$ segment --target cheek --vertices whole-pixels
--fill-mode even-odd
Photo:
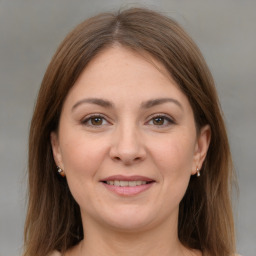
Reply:
[[[63,161],[67,175],[71,179],[76,179],[80,182],[84,181],[82,177],[88,178],[89,177],[93,178],[96,174],[97,170],[99,169],[102,162],[106,153],[106,146],[104,146],[103,141],[93,138],[86,136],[81,132],[81,134],[78,130],[75,134],[67,133],[65,134],[70,134],[69,136],[63,137],[63,144],[61,148],[63,149],[62,154]]]
[[[156,150],[156,154],[158,155],[159,161],[159,162],[164,164],[165,167],[168,167],[176,169],[184,168],[188,167],[192,164],[193,156],[193,147],[191,141],[189,141],[185,138],[178,137],[174,138],[171,138],[164,141]]]
[[[170,136],[169,138],[165,138],[162,142],[158,143],[158,146],[154,148],[154,152],[152,154],[154,155],[154,159],[160,170],[162,170],[162,175],[167,176],[181,177],[185,175],[186,176],[190,176],[193,162],[194,148],[194,142],[187,136],[183,135],[177,136]]]
[[[104,157],[106,153],[106,147],[94,140],[90,140],[89,138],[82,138],[82,136],[72,136],[72,138],[66,138],[63,147],[62,155],[65,168],[66,176],[69,188],[73,196],[79,205],[82,206],[86,201],[90,206],[91,202],[91,199],[96,197],[93,196],[94,187],[98,182],[104,160]]]
[[[173,207],[178,207],[178,206],[184,195],[188,186],[189,181],[191,176],[191,170],[193,163],[194,144],[191,140],[184,136],[176,136],[166,140],[157,148],[155,152],[156,160],[161,178],[163,182],[163,190],[166,204],[172,211]]]

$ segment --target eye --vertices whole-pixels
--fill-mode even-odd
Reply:
[[[92,115],[88,117],[86,117],[83,121],[82,119],[82,124],[84,125],[98,127],[108,124],[108,122],[103,116],[99,115]]]
[[[157,126],[167,126],[175,123],[173,119],[171,117],[164,115],[159,115],[152,117],[147,123],[147,124]]]

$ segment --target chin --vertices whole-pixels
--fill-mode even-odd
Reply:
[[[136,233],[145,231],[149,229],[153,226],[151,221],[141,220],[138,219],[134,220],[129,220],[121,221],[123,220],[118,221],[116,220],[110,223],[108,223],[111,229],[112,229],[118,232],[125,233]]]
[[[129,206],[125,207],[121,207],[124,208],[114,212],[112,211],[103,215],[102,217],[102,221],[104,221],[106,225],[107,225],[118,231],[123,232],[137,232],[141,231],[146,230],[153,226],[157,218],[153,212],[147,212],[145,208],[138,211],[140,209],[133,209],[133,207]]]

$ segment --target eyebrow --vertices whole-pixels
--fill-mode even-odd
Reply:
[[[175,104],[181,108],[183,111],[183,107],[182,105],[178,100],[171,98],[157,98],[159,99],[154,99],[146,101],[141,103],[141,108],[149,108],[162,104],[170,102]],[[113,108],[113,103],[107,100],[98,98],[87,98],[79,101],[72,107],[72,111],[80,105],[86,103],[98,105],[107,108]]]
[[[142,103],[141,106],[143,108],[149,108],[162,104],[169,102],[173,103],[180,107],[183,111],[183,107],[182,105],[178,100],[171,98],[160,98],[158,99],[153,99]]]
[[[110,108],[114,106],[113,105],[110,101],[98,98],[85,98],[87,99],[83,99],[79,101],[72,107],[72,111],[80,105],[86,103],[88,103],[98,105],[106,108]]]

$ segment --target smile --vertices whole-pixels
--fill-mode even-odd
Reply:
[[[157,183],[153,180],[147,177],[139,176],[130,176],[116,175],[107,178],[101,181],[105,188],[112,193],[113,193],[119,196],[134,196],[139,194],[151,188],[154,183]]]
[[[114,180],[112,181],[106,181],[106,184],[111,185],[122,187],[133,187],[148,184],[146,183],[150,183],[146,181],[120,181]]]

